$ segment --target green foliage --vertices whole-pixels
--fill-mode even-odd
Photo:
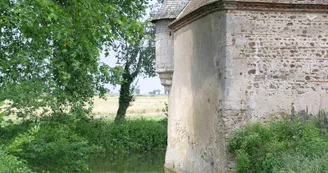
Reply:
[[[72,1],[54,0],[6,0],[0,2],[0,100],[12,100],[11,108],[16,108],[16,115],[22,117],[35,115],[39,109],[43,107],[45,115],[50,110],[55,113],[67,111],[67,108],[85,107],[88,101],[92,107],[92,98],[96,95],[102,96],[106,91],[104,85],[110,81],[109,67],[99,62],[100,51],[108,52],[116,39],[122,37],[131,42],[139,38],[134,36],[143,35],[143,25],[135,20],[144,14],[148,0],[76,0]]]
[[[150,77],[154,77],[156,75],[155,70],[155,25],[148,22],[143,22],[144,29],[144,33],[138,34],[136,36],[137,39],[133,42],[129,42],[125,37],[119,37],[118,42],[114,49],[117,53],[117,67],[114,67],[114,70],[111,70],[111,73],[118,73],[117,69],[121,69],[120,77],[116,80],[112,80],[116,83],[111,84],[116,84],[121,86],[120,91],[119,102],[119,106],[115,120],[117,122],[121,121],[125,119],[126,112],[128,108],[133,101],[133,95],[134,89],[133,82],[135,82],[138,76]],[[155,8],[151,7],[150,15],[153,15],[154,9]],[[162,3],[162,1],[158,1],[158,3]]]
[[[280,158],[281,166],[279,167],[279,171],[275,171],[281,173],[324,173],[328,172],[328,151],[323,153],[319,155],[321,156],[307,157],[291,154],[283,154]]]
[[[141,151],[141,152],[157,150],[165,150],[167,139],[167,120],[156,121],[146,120],[131,120],[120,123],[115,123],[110,121],[100,120],[96,120],[84,117],[62,114],[40,118],[37,122],[27,120],[20,124],[11,124],[8,126],[0,128],[0,146],[15,158],[19,161],[26,160],[26,165],[34,171],[38,172],[42,171],[59,172],[89,172],[88,166],[85,162],[90,154],[97,152],[107,152],[112,154],[117,153],[128,153],[136,151]],[[12,168],[10,172],[14,172]]]
[[[42,119],[40,129],[35,138],[32,142],[24,145],[21,152],[15,155],[26,160],[33,170],[39,171],[43,170],[53,172],[89,172],[87,165],[85,161],[89,154],[93,151],[94,147],[90,146],[88,141],[74,132],[74,118],[70,117],[66,118],[58,116],[59,117],[54,117]]]
[[[35,136],[38,132],[40,128],[39,126],[34,126],[26,132],[22,134],[20,134],[16,137],[14,139],[10,145],[6,147],[5,147],[4,151],[6,152],[13,153],[20,152],[22,151],[21,146],[22,148],[22,145],[31,143],[35,138]]]
[[[14,173],[32,173],[25,161],[21,159],[9,154],[14,154],[22,151],[22,146],[31,142],[34,140],[34,137],[38,131],[38,126],[36,126],[31,128],[26,132],[18,135],[11,141],[7,141],[8,145],[4,145],[4,143],[0,143],[0,172],[9,173],[13,172]],[[0,127],[1,130],[4,127]],[[5,141],[0,141],[3,142]]]
[[[328,133],[319,125],[318,120],[302,121],[298,118],[292,121],[286,120],[275,121],[265,124],[255,123],[246,125],[244,128],[234,132],[229,141],[229,151],[236,155],[237,165],[237,172],[245,173],[250,172],[263,172],[267,173],[276,172],[327,172],[326,166],[323,165],[328,164],[326,160],[328,153]]]
[[[10,155],[5,152],[0,148],[0,172],[3,173],[32,173],[32,172],[27,166],[24,161],[23,161],[12,155]]]
[[[119,106],[115,120],[117,121],[121,121],[125,119],[126,111],[130,104],[133,100],[133,83],[137,78],[138,76],[143,75],[147,77],[151,77],[155,76],[155,28],[153,24],[145,23],[145,33],[146,37],[143,37],[143,35],[139,35],[139,39],[134,42],[129,43],[126,39],[122,38],[118,41],[120,41],[115,50],[117,51],[117,56],[116,56],[118,64],[122,64],[114,69],[123,69],[121,76],[121,80],[118,80],[118,84],[121,86],[120,91],[119,102]]]
[[[165,102],[164,105],[164,109],[163,107],[162,111],[166,116],[168,116],[168,103]]]
[[[5,114],[3,111],[4,102],[0,102],[0,124],[4,119],[2,118],[6,115]]]
[[[244,170],[248,170],[251,166],[251,161],[249,155],[243,150],[238,150],[237,153],[238,157],[236,158],[237,164],[238,162],[237,172],[243,172]]]
[[[78,131],[79,134],[84,137],[93,144],[98,146],[102,148],[104,152],[113,153],[124,153],[138,151],[165,150],[167,142],[167,120],[157,121],[140,119],[138,120],[128,120],[121,123],[117,123],[101,120],[84,121],[79,124]]]

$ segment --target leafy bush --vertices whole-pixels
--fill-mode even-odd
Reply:
[[[6,153],[1,149],[0,150],[0,172],[3,173],[32,173],[32,172],[27,166],[24,161],[20,160],[16,157],[8,154]]]
[[[27,144],[23,147],[23,151],[15,155],[20,156],[18,157],[25,159],[28,163],[34,170],[39,171],[43,170],[53,172],[89,172],[87,165],[84,161],[93,150],[93,147],[89,145],[88,141],[74,132],[70,125],[71,124],[57,123],[62,119],[58,118],[57,121],[49,121],[50,119],[41,121],[40,129],[33,141]],[[52,117],[51,120],[55,120]]]
[[[167,141],[167,120],[157,121],[140,119],[138,120],[128,120],[122,123],[116,123],[108,121],[102,120],[96,120],[82,121],[78,124],[77,131],[80,135],[84,137],[93,144],[102,147],[105,152],[114,153],[125,153],[135,151],[144,151],[161,150],[165,150]]]
[[[20,134],[16,137],[14,139],[9,145],[5,147],[4,151],[7,152],[12,153],[21,152],[22,150],[22,146],[25,144],[31,143],[35,138],[35,136],[38,132],[39,130],[39,126],[35,126],[31,128],[30,128],[27,132]]]
[[[308,121],[304,122],[299,119],[293,121],[285,120],[276,121],[266,124],[255,123],[246,125],[245,127],[237,131],[230,137],[229,144],[229,151],[235,154],[237,163],[237,172],[247,173],[248,172],[263,172],[267,173],[274,172],[322,172],[328,172],[327,166],[328,146],[328,137],[327,133],[320,125],[317,120]]]
[[[31,128],[26,132],[18,135],[10,142],[6,142],[9,144],[1,146],[0,147],[0,172],[9,173],[32,173],[32,172],[28,167],[26,164],[26,161],[19,159],[19,158],[9,154],[7,153],[18,153],[22,151],[21,147],[25,144],[27,144],[34,140],[34,136],[38,131],[39,130],[38,126],[35,126]],[[4,129],[2,128],[0,128],[0,129]]]
[[[31,122],[27,122],[27,121],[22,123],[16,124],[12,123],[8,123],[4,126],[1,126],[0,129],[0,136],[1,142],[0,140],[0,145],[4,145],[7,146],[11,144],[15,138],[21,134],[26,133],[30,128]]]
[[[1,139],[0,144],[4,146],[4,150],[21,159],[25,160],[30,168],[35,171],[66,172],[89,172],[87,165],[85,161],[89,154],[94,151],[94,148],[87,140],[75,133],[75,128],[76,124],[80,119],[75,116],[61,115],[54,115],[50,117],[44,117],[38,120],[37,122],[28,120],[20,124],[12,124],[6,127],[0,128],[0,135]]]

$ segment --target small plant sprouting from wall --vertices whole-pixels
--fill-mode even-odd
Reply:
[[[168,103],[165,102],[164,105],[164,109],[163,107],[162,111],[168,118]]]

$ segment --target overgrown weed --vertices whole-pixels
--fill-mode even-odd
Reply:
[[[236,171],[240,173],[257,173],[286,172],[312,172],[328,172],[328,162],[327,158],[328,154],[328,134],[324,125],[321,119],[304,120],[297,116],[294,120],[279,120],[273,121],[267,124],[253,123],[248,124],[243,128],[233,133],[229,141],[229,151],[235,154],[237,164]]]

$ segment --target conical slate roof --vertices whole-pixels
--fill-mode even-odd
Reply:
[[[153,18],[153,21],[167,19],[176,19],[178,15],[179,15],[186,5],[190,0],[165,0],[164,3],[160,9]]]

